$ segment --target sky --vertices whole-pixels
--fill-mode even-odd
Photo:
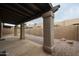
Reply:
[[[61,21],[68,20],[76,18],[79,18],[79,3],[53,3],[52,2],[53,6],[60,4],[60,7],[58,11],[56,13],[55,11],[55,16],[54,21],[57,22]],[[43,21],[42,17],[38,18],[33,20],[34,21],[26,22],[28,25],[33,25],[34,23],[38,23],[39,24],[43,23]]]
[[[60,8],[55,14],[55,22],[60,21],[66,20],[70,19],[79,18],[79,3],[60,3]]]

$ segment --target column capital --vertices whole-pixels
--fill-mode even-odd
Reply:
[[[53,16],[54,18],[54,15],[53,10],[52,12],[51,10],[47,12],[42,15],[42,17],[46,17],[44,18],[49,17]]]

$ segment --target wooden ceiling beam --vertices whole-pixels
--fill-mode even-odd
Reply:
[[[13,11],[14,12],[15,12],[22,15],[26,17],[30,17],[31,16],[27,14],[22,12],[22,11],[19,10],[15,8],[8,4],[4,4],[5,7]],[[18,7],[17,6],[17,8],[18,8]]]

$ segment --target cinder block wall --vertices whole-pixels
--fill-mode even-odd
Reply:
[[[62,26],[54,27],[54,38],[59,39],[65,38],[66,39],[73,40],[77,40],[76,36],[77,38],[77,35],[76,26],[70,25],[72,26]]]
[[[54,38],[56,39],[60,39],[64,38],[70,40],[78,40],[77,37],[78,37],[77,34],[77,27],[74,25],[71,25],[67,26],[55,26],[54,29]],[[31,34],[38,36],[43,36],[43,27],[39,26],[41,27],[35,27],[28,29],[26,29],[26,33]]]
[[[35,35],[39,36],[43,36],[43,27],[41,26],[34,26],[36,27],[26,29],[26,33]]]
[[[8,34],[13,34],[13,27],[11,28],[3,28],[3,36],[10,35]]]
[[[74,25],[70,25],[68,26],[55,26],[54,29],[54,38],[57,39],[62,39],[63,38],[71,40],[79,40],[79,39],[77,39],[79,36],[76,34],[79,33],[79,30],[77,33],[77,27]],[[38,36],[43,36],[43,26],[35,26],[37,27],[30,28],[26,28],[26,33],[28,34],[32,34]],[[4,28],[3,31],[3,35],[14,34],[14,28]],[[18,33],[20,33],[20,28],[18,28]]]

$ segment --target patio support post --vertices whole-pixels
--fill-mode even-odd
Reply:
[[[23,22],[20,26],[20,39],[25,39],[25,24]]]
[[[2,39],[3,33],[3,23],[0,22],[0,39]]]
[[[17,36],[18,35],[17,28],[18,30],[18,25],[15,25],[14,30],[14,36]]]
[[[42,15],[43,19],[43,38],[44,36],[43,48],[45,52],[52,53],[53,52],[54,44],[54,13],[51,11],[49,11],[47,12]]]

